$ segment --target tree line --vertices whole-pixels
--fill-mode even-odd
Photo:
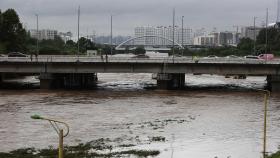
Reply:
[[[280,30],[276,28],[268,28],[267,33],[268,40],[268,44],[266,47],[266,29],[262,29],[257,37],[255,51],[254,50],[254,40],[247,38],[242,38],[237,46],[238,47],[228,46],[210,47],[194,49],[196,48],[185,48],[183,51],[178,48],[174,48],[175,55],[194,56],[202,56],[215,55],[219,56],[236,55],[240,56],[249,55],[255,55],[264,53],[267,48],[269,53],[273,53],[279,56],[280,54]],[[31,37],[29,32],[23,28],[18,15],[14,9],[8,9],[2,13],[0,9],[0,53],[3,54],[11,52],[22,52],[28,54],[36,53],[37,49],[37,40]],[[88,39],[81,37],[76,43],[72,40],[65,42],[57,35],[53,40],[39,40],[39,53],[42,54],[69,54],[69,55],[77,53],[77,48],[78,42],[80,47],[80,53],[82,54],[86,53],[86,50],[98,50],[98,52],[103,54],[111,52],[111,48],[110,45],[101,44],[97,44]],[[138,49],[132,51],[127,48],[123,51],[116,51],[113,47],[113,53],[128,53],[141,54],[146,53],[142,45],[136,48]],[[169,51],[166,52],[172,55],[173,50]]]
[[[23,28],[23,26],[16,11],[13,9],[8,9],[3,12],[0,10],[0,54],[6,54],[10,52],[20,52],[30,54],[36,53],[37,49],[37,39],[31,37],[29,32]],[[78,43],[71,40],[64,42],[59,36],[55,36],[54,39],[50,39],[46,40],[44,39],[39,41],[39,53],[42,54],[69,54],[69,55],[78,53],[77,47]],[[101,52],[110,52],[110,45],[103,45],[94,43],[90,40],[82,37],[78,40],[80,48],[80,53],[83,54],[88,50],[98,50]]]

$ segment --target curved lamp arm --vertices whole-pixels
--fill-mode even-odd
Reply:
[[[39,115],[35,115],[37,114],[31,116],[32,119],[43,120],[49,121],[52,126],[59,135],[59,132],[58,132],[60,129],[57,124],[58,123],[62,124],[66,127],[66,131],[64,135],[62,136],[65,137],[69,134],[69,125],[66,123],[62,121],[57,120],[43,117]]]

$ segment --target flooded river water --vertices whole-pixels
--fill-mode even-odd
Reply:
[[[80,91],[60,90],[53,90],[49,91],[36,89],[16,90],[0,90],[0,152],[26,147],[46,148],[50,145],[57,146],[57,135],[48,123],[30,119],[31,114],[38,114],[66,121],[70,126],[70,134],[65,140],[65,144],[74,145],[102,138],[109,138],[117,143],[135,144],[134,148],[139,149],[160,150],[159,158],[183,158],[187,157],[200,158],[212,158],[216,157],[223,158],[261,158],[263,131],[263,94],[253,90],[265,87],[265,77],[249,77],[245,80],[237,80],[220,76],[203,75],[199,76],[186,76],[187,90],[178,91],[148,90],[144,87],[156,85],[150,74],[99,74],[99,81],[97,90]],[[280,95],[273,94],[270,100],[268,120],[268,151],[275,152],[280,144]],[[29,77],[23,82],[38,82],[35,78]],[[166,138],[164,141],[152,141],[152,137]]]

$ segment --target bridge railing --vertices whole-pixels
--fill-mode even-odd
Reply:
[[[37,58],[33,57],[32,61],[31,60],[30,56],[24,57],[0,57],[0,62],[42,62],[50,63],[55,62],[96,62],[101,63],[99,62],[107,63],[105,62],[114,63],[131,63],[161,63],[165,64],[176,63],[195,63],[195,61],[191,58],[193,57],[175,57],[173,58],[172,56],[168,57],[152,57],[146,58],[124,57],[118,57],[110,56],[106,59],[105,54],[103,57],[99,56],[60,56],[54,55],[56,56],[48,55],[41,55]],[[280,64],[280,60],[278,59],[273,60],[269,61],[255,59],[251,59],[219,58],[198,58],[198,63],[226,63],[247,64]]]

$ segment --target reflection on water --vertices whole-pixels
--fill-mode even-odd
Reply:
[[[204,75],[200,76],[186,76],[186,83],[191,90],[181,91],[144,90],[146,86],[152,86],[156,84],[149,74],[99,74],[98,90],[84,91],[66,91],[62,90],[50,91],[45,91],[37,89],[20,91],[12,90],[0,90],[0,133],[1,151],[7,151],[18,148],[35,146],[41,148],[51,145],[56,146],[58,138],[48,123],[30,119],[31,114],[39,114],[64,120],[70,124],[70,135],[65,140],[67,144],[75,145],[79,143],[102,138],[109,138],[113,140],[125,139],[128,143],[135,144],[137,149],[156,149],[162,151],[158,157],[169,158],[173,151],[173,157],[179,158],[190,157],[209,158],[218,157],[247,158],[260,157],[262,148],[263,95],[250,89],[264,88],[266,79],[262,77],[250,77],[244,80],[227,79],[221,76]],[[269,109],[268,146],[269,151],[275,151],[280,143],[280,96],[275,94],[271,97]],[[166,141],[154,142],[148,142],[151,137],[164,137]]]

